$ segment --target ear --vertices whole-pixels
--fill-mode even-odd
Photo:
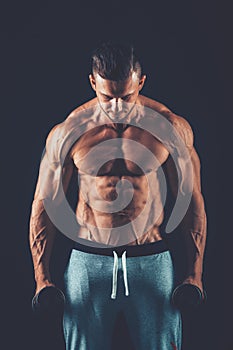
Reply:
[[[142,75],[142,76],[139,81],[139,92],[143,87],[146,79],[146,75]]]
[[[93,74],[90,74],[89,76],[89,80],[92,88],[95,92],[96,90],[96,82],[95,78]]]

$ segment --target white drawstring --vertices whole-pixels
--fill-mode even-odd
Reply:
[[[117,284],[118,266],[118,256],[116,252],[114,251],[113,250],[114,258],[113,273],[112,292],[111,297],[112,299],[116,299],[117,288]],[[127,276],[127,272],[126,255],[126,251],[125,251],[122,256],[122,262],[123,276],[125,288],[125,295],[128,296],[129,296],[129,292]]]
[[[118,257],[115,251],[113,251],[114,257],[113,275],[112,290],[111,299],[116,299],[117,286],[117,282],[118,266]]]
[[[122,256],[122,261],[123,275],[125,287],[125,295],[128,296],[129,296],[128,282],[127,277],[127,272],[126,257],[126,251],[125,251]]]

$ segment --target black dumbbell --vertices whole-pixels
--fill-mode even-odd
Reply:
[[[52,286],[48,286],[39,291],[33,298],[32,301],[32,308],[34,312],[38,315],[47,314],[60,314],[62,313],[64,309],[65,297],[63,293],[59,288]]]
[[[202,293],[201,289],[195,285],[186,283],[187,284],[182,284],[176,287],[172,295],[172,301],[175,306],[181,310],[188,310],[193,309],[199,306],[206,300],[207,296],[205,291]]]

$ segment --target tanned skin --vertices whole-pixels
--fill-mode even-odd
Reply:
[[[145,166],[147,174],[143,174],[140,168],[134,163],[127,159],[127,150],[121,149],[126,159],[114,159],[114,149],[112,160],[103,165],[98,174],[93,178],[89,167],[81,163],[81,159],[95,146],[105,140],[111,140],[115,138],[131,139],[147,147],[156,157],[166,173],[175,198],[177,191],[177,173],[173,160],[168,151],[160,141],[147,132],[134,126],[125,124],[119,133],[119,125],[113,122],[104,126],[99,126],[93,133],[92,129],[80,137],[74,144],[67,156],[63,168],[63,184],[65,193],[72,177],[73,172],[79,172],[81,179],[80,186],[84,186],[88,196],[88,205],[80,193],[82,189],[77,187],[77,196],[78,200],[76,211],[79,216],[83,217],[86,222],[99,228],[104,227],[117,227],[129,223],[137,217],[143,210],[147,199],[148,191],[148,185],[146,179],[152,172],[156,173],[156,169],[151,169],[149,159]],[[189,259],[187,273],[183,282],[193,284],[203,290],[202,281],[202,269],[206,235],[206,218],[203,197],[201,193],[200,168],[200,161],[193,145],[193,135],[191,127],[185,119],[174,114],[164,105],[140,94],[146,78],[144,74],[140,79],[134,71],[127,80],[119,82],[104,79],[97,74],[89,76],[90,83],[96,94],[96,98],[79,107],[71,113],[72,118],[82,110],[85,110],[99,103],[109,104],[109,113],[116,111],[121,108],[122,101],[139,104],[162,114],[169,122],[173,124],[183,139],[190,154],[193,166],[193,177],[194,181],[192,199],[186,214],[180,225],[180,229],[183,233]],[[45,210],[42,200],[39,195],[39,182],[38,182],[32,206],[30,225],[30,245],[34,264],[36,287],[36,294],[44,287],[54,285],[50,275],[49,266],[56,230]],[[143,214],[153,219],[154,225],[139,237],[130,241],[131,245],[141,245],[162,240],[160,228],[164,218],[159,190],[159,183],[155,175],[152,194],[152,207]],[[126,208],[116,213],[106,213],[93,209],[98,201],[93,190],[93,185],[97,188],[99,195],[106,201],[112,201],[117,197],[116,184],[123,179],[130,180],[134,190],[132,200]],[[98,231],[88,233],[80,227],[80,237],[108,244],[105,238]],[[133,223],[129,232],[129,237],[134,237],[134,228]],[[56,126],[48,135],[48,141],[52,136]],[[139,160],[144,154],[138,154]],[[160,216],[155,212],[161,212]]]

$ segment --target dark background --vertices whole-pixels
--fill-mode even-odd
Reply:
[[[232,125],[231,120],[232,82],[232,36],[230,10],[226,3],[217,1],[144,1],[140,2],[121,0],[115,2],[63,1],[36,2],[23,0],[5,2],[1,9],[1,80],[2,90],[1,97],[2,185],[1,195],[2,215],[1,263],[2,319],[0,347],[5,350],[22,349],[47,349],[45,343],[51,349],[62,349],[62,338],[53,334],[55,328],[32,317],[30,302],[34,292],[33,273],[28,243],[28,224],[31,204],[41,156],[47,134],[53,125],[62,121],[72,109],[94,96],[88,82],[91,50],[103,39],[122,38],[134,43],[141,57],[147,78],[143,94],[162,102],[178,114],[183,116],[190,122],[195,134],[195,144],[202,162],[202,183],[208,218],[208,238],[205,258],[204,281],[208,294],[208,302],[204,307],[186,317],[184,333],[184,350],[229,350],[233,348],[232,321],[233,302],[231,244],[232,228],[230,224],[231,212],[231,186],[229,174],[230,162],[230,146]]]

